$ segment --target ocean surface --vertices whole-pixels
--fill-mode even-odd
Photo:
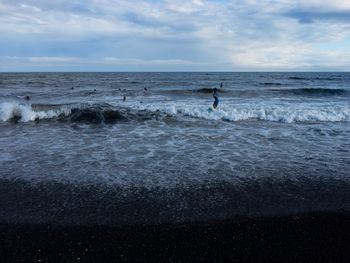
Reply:
[[[323,211],[350,211],[350,73],[0,73],[0,222],[13,223],[50,223],[68,225],[105,225],[171,223],[228,219],[249,216],[285,215],[298,212]],[[219,108],[213,112],[207,112],[213,101],[212,90],[219,87]]]

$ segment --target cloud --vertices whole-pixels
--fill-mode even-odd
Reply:
[[[314,0],[303,0],[305,1],[300,1],[286,12],[285,15],[298,19],[300,23],[311,23],[320,20],[320,21],[325,20],[332,20],[335,22],[343,22],[348,23],[350,20],[350,2],[341,0],[324,1]]]
[[[146,71],[158,69],[158,71],[168,71],[171,69],[176,69],[176,71],[183,71],[184,68],[188,70],[194,67],[206,69],[209,65],[188,60],[174,59],[165,59],[147,60],[135,58],[104,57],[92,60],[91,59],[76,57],[27,57],[7,56],[5,57],[0,57],[0,71],[13,71],[20,66],[20,69],[15,71],[56,71],[63,68],[69,71],[93,71],[97,68],[103,69],[103,71],[132,71],[140,69],[140,68]]]
[[[323,20],[332,20],[336,22],[343,22],[347,23],[350,22],[350,10],[348,11],[324,11],[314,10],[310,11],[301,9],[295,9],[287,12],[286,15],[294,18],[298,19],[300,23],[305,23],[313,22],[318,20],[322,21]]]
[[[79,58],[73,57],[27,57],[28,61],[32,62],[49,63],[53,63],[72,62],[76,62],[80,60]]]
[[[3,0],[0,4],[0,63],[5,63],[0,69],[15,68],[38,69],[46,64],[53,69],[56,65],[59,70],[75,67],[91,70],[122,70],[123,66],[132,70],[175,70],[311,70],[322,70],[325,65],[332,65],[336,68],[342,67],[346,70],[350,64],[338,57],[348,57],[350,49],[345,48],[346,39],[350,37],[349,20],[350,5],[344,1],[334,0],[330,2],[311,0],[298,1],[284,0],[269,0],[265,1],[251,0],[242,1],[236,0],[164,0],[160,1],[142,0],[95,0],[77,1],[59,0],[55,1],[33,0],[22,1],[14,0]],[[330,44],[328,50],[320,50],[320,46]]]

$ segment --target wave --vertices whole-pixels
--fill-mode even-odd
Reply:
[[[2,102],[0,105],[0,121],[20,122],[19,121],[23,122],[34,121],[40,119],[48,119],[56,117],[62,114],[68,114],[71,110],[67,107],[54,107],[48,110],[36,111],[32,108],[30,104],[23,104],[16,102]]]
[[[308,80],[311,78],[299,77],[288,77],[288,79],[295,80]]]
[[[282,94],[293,95],[310,96],[314,95],[315,96],[342,96],[350,94],[349,90],[341,89],[319,88],[302,88],[298,89],[296,88],[294,89],[270,89],[270,91],[274,92],[278,92]]]
[[[0,120],[4,122],[14,122],[12,123],[45,120],[53,120],[75,122],[98,123],[114,123],[128,119],[122,112],[117,110],[110,106],[106,105],[61,105],[39,104],[23,104],[16,102],[4,102],[0,104]]]
[[[194,105],[190,103],[186,104],[166,105],[134,105],[137,109],[158,112],[163,112],[172,116],[179,115],[192,117],[211,120],[220,120],[233,122],[242,121],[268,121],[286,123],[290,123],[331,122],[335,122],[350,121],[350,106],[339,106],[335,107],[327,106],[320,107],[314,106],[294,105],[288,104],[281,106],[275,106],[263,104],[259,105],[253,104],[235,104],[234,106],[226,105],[219,106],[219,109],[214,112],[208,112],[208,107],[204,105]]]
[[[183,94],[190,93],[200,93],[209,94],[213,93],[213,88],[201,88],[197,89],[181,89],[167,90],[167,92],[172,93],[185,93]],[[220,92],[225,92],[225,90],[221,88],[217,90]]]
[[[174,118],[181,121],[183,117],[191,117],[203,119],[229,121],[235,122],[240,121],[268,121],[286,123],[292,123],[299,122],[303,123],[312,122],[333,122],[350,121],[350,106],[311,106],[288,104],[278,106],[266,104],[256,104],[250,103],[229,105],[227,104],[220,105],[219,109],[214,112],[208,112],[208,106],[185,102],[172,102],[148,104],[124,104],[123,107],[117,107],[107,104],[84,104],[78,105],[22,104],[15,102],[4,102],[0,104],[0,120],[4,122],[10,122],[14,123],[46,120],[47,121],[53,121],[96,124],[113,124],[121,122],[130,121],[140,122],[153,119],[162,120],[166,117]]]
[[[94,107],[90,108],[82,108],[84,109],[76,108],[72,109],[70,114],[67,116],[61,117],[61,119],[73,122],[99,123],[115,123],[117,122],[126,120],[127,118],[120,113],[119,111],[110,109],[104,109],[100,107]]]
[[[269,86],[280,86],[285,85],[287,84],[283,84],[278,82],[261,82],[260,85]]]
[[[255,120],[269,121],[285,123],[294,123],[327,122],[331,122],[350,121],[350,108],[306,108],[275,106],[269,106],[267,107],[260,107],[237,109],[232,110],[227,112],[219,113],[220,118],[223,120],[232,121]]]
[[[313,77],[315,78],[310,77],[310,78],[305,77],[301,77],[291,76],[293,77],[288,77],[288,79],[295,80],[319,80],[330,81],[334,81],[339,80],[339,78],[325,77]]]
[[[266,89],[219,89],[219,93],[232,94],[232,96],[237,97],[243,96],[246,97],[250,97],[267,96],[277,94],[283,96],[346,96],[350,96],[350,90],[339,88],[286,88],[284,84],[278,83],[264,83],[260,85],[267,85]],[[174,89],[162,91],[162,93],[168,94],[185,95],[207,95],[212,94],[213,90],[212,88],[201,88],[197,89]]]
[[[196,89],[195,92],[202,93],[213,93],[213,88],[199,88],[201,89]],[[221,88],[219,91],[222,92]]]
[[[247,121],[251,120],[266,121],[278,122],[285,123],[291,123],[300,122],[304,123],[311,122],[329,122],[350,121],[350,109],[334,109],[336,110],[328,109],[303,109],[283,107],[257,107],[253,108],[237,108],[229,110],[220,110],[211,115],[211,113],[203,115],[206,119],[220,119],[226,121]]]
[[[177,94],[181,95],[181,94],[185,95],[192,94],[192,95],[199,94],[212,94],[213,92],[213,88],[207,88],[191,89],[187,89],[183,88],[185,89],[168,89],[160,92],[170,94]],[[220,88],[217,90],[221,93],[227,93],[228,91],[222,88]]]

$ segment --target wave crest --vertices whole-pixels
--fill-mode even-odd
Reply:
[[[188,103],[174,103],[136,104],[125,105],[125,107],[114,107],[108,104],[78,105],[46,105],[40,104],[34,105],[11,102],[0,103],[0,120],[4,122],[22,122],[46,120],[69,122],[79,122],[97,124],[102,123],[111,124],[129,120],[140,121],[144,121],[154,119],[160,120],[167,116],[190,117],[213,120],[236,121],[269,121],[286,123],[301,122],[331,122],[350,121],[350,106],[339,106],[299,105],[289,105],[247,104],[237,104],[233,105],[223,104],[214,112],[208,112],[208,106]]]
[[[223,105],[219,106],[219,109],[213,112],[208,112],[208,107],[203,105],[201,106],[189,106],[189,104],[184,105],[150,105],[134,106],[138,109],[164,112],[171,115],[181,115],[211,120],[238,121],[268,121],[285,123],[302,122],[331,122],[350,121],[350,107],[344,106],[325,106],[321,107],[317,106],[293,105],[286,105],[274,106],[263,104],[260,105],[244,104],[232,106],[228,105]]]
[[[348,95],[349,91],[344,89],[340,89],[322,88],[298,88],[300,89],[294,88],[296,89],[269,89],[271,90],[269,91],[276,92],[287,95],[291,95],[310,96],[341,96]]]
[[[106,105],[58,105],[36,104],[32,105],[28,104],[23,104],[16,102],[4,102],[0,104],[0,120],[4,122],[25,122],[43,120],[49,120],[54,119],[54,120],[75,122],[98,123],[113,123],[127,119],[121,112]]]
[[[60,107],[56,108],[54,107],[50,109],[43,111],[35,111],[30,104],[23,104],[16,102],[2,102],[0,105],[0,120],[2,121],[19,122],[17,121],[24,122],[33,121],[41,119],[48,119],[56,117],[63,114],[69,115],[70,109],[67,107]]]

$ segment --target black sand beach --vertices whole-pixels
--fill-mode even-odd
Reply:
[[[0,252],[2,262],[165,262],[350,262],[350,213],[308,213],[281,217],[245,218],[213,222],[192,223],[175,225],[104,226],[68,226],[46,225],[24,225],[0,224]]]

